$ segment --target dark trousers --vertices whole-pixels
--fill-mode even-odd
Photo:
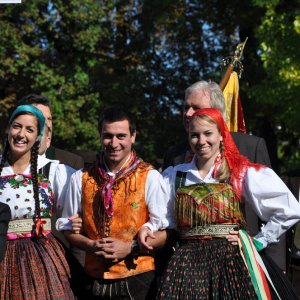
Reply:
[[[101,279],[97,279],[90,277],[86,276],[85,283],[85,294],[78,298],[83,300],[92,299],[94,300],[99,299],[104,300],[108,299],[112,300],[119,299],[142,300],[150,300],[155,299],[155,292],[154,271],[151,271],[121,279],[111,280]]]

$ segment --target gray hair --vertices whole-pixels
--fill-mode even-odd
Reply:
[[[224,119],[225,121],[226,119],[226,112],[225,101],[223,93],[219,86],[216,82],[210,81],[199,81],[189,86],[185,91],[185,98],[186,100],[193,91],[198,91],[202,90],[206,91],[210,95],[211,103],[211,107],[217,109],[221,112]]]

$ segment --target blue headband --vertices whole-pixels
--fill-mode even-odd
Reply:
[[[40,143],[42,139],[44,130],[45,123],[45,119],[42,112],[39,109],[32,105],[19,105],[14,111],[10,117],[8,124],[9,126],[12,123],[16,116],[23,112],[28,112],[32,114],[38,119],[39,129],[39,139],[38,137],[39,143]]]

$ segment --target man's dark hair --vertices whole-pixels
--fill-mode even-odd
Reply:
[[[132,135],[136,130],[136,123],[134,117],[128,112],[121,108],[117,107],[112,107],[103,111],[100,115],[98,126],[98,129],[101,134],[103,123],[106,122],[110,123],[115,122],[126,120],[128,121],[129,125],[130,134]]]
[[[30,94],[23,97],[17,101],[17,105],[23,105],[40,104],[46,106],[48,106],[51,110],[51,103],[49,99],[43,96],[38,95],[34,94]]]

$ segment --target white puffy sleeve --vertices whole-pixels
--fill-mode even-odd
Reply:
[[[56,225],[56,229],[60,231],[65,230],[72,230],[72,223],[68,218],[76,214],[81,214],[82,210],[81,202],[82,192],[82,172],[83,171],[79,170],[72,174],[72,175],[65,194],[64,201],[64,205],[62,213],[62,217],[57,220]]]
[[[249,168],[245,176],[243,186],[243,196],[245,201],[248,201],[261,219],[266,222],[266,225],[261,228],[261,230],[254,238],[263,244],[263,248],[267,246],[270,243],[277,243],[279,237],[292,226],[300,220],[300,205],[299,203],[287,187],[275,172],[269,168],[263,168],[257,171],[253,168]]]
[[[173,166],[169,167],[163,172],[163,176],[165,184],[166,190],[168,196],[167,201],[167,214],[166,218],[168,223],[167,227],[173,229],[177,228],[176,227],[175,212],[175,196],[176,198],[175,190],[176,170]]]
[[[51,165],[49,177],[51,178],[53,175],[53,189],[56,202],[56,210],[57,208],[56,214],[58,217],[61,216],[62,211],[64,206],[64,203],[68,186],[72,175],[75,171],[76,170],[72,168],[67,165],[63,164],[56,164],[52,163]]]
[[[150,170],[147,175],[146,184],[146,190],[145,194],[146,202],[149,214],[149,221],[143,225],[149,227],[153,232],[164,229],[169,226],[166,218],[167,210],[167,206],[168,196],[164,181],[162,175],[156,170]]]

